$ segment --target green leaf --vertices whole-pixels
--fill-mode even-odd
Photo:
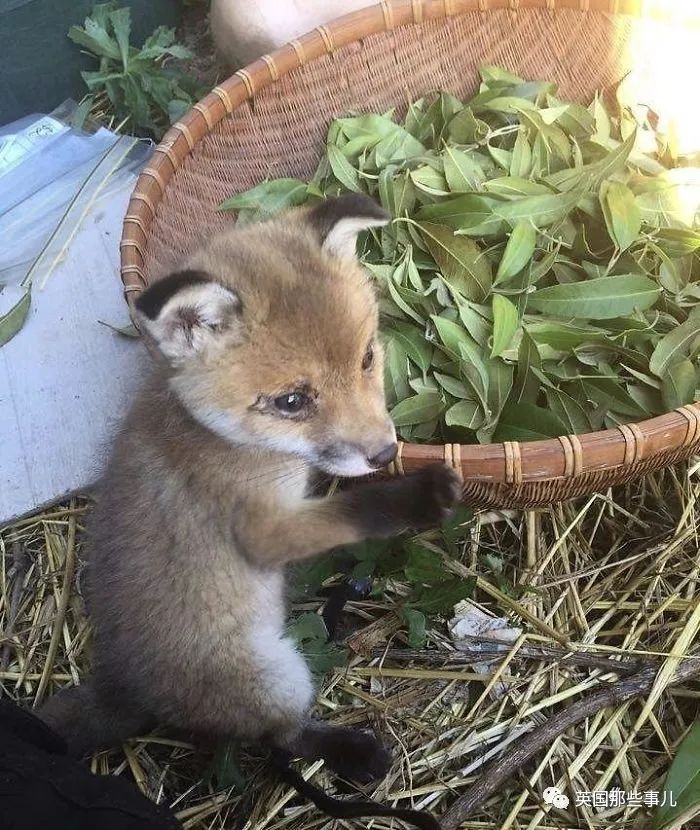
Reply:
[[[344,665],[347,661],[347,655],[346,650],[328,642],[328,633],[322,616],[309,612],[296,619],[288,628],[288,633],[296,642],[300,648],[311,670],[315,674],[322,675],[338,666]]]
[[[444,196],[448,194],[448,187],[446,179],[442,172],[438,171],[432,165],[425,165],[410,173],[412,182],[417,189],[433,196]]]
[[[449,225],[452,229],[484,236],[490,234],[497,233],[503,224],[502,220],[494,215],[494,205],[503,203],[493,197],[479,196],[469,193],[462,196],[457,196],[453,199],[446,199],[433,205],[427,205],[420,210],[416,216],[419,222],[433,222],[444,225]]]
[[[291,591],[294,601],[314,597],[325,581],[337,573],[340,568],[339,557],[335,551],[328,555],[296,563],[291,569]]]
[[[505,171],[509,171],[513,164],[513,153],[498,147],[488,144],[487,147],[489,153],[496,164]]]
[[[31,303],[31,291],[28,287],[8,310],[0,315],[0,348],[11,340],[20,330],[26,321]],[[0,290],[0,298],[4,292]],[[9,295],[9,289],[3,289],[7,291]]]
[[[496,84],[511,85],[516,86],[526,83],[523,79],[504,68],[496,65],[484,64],[479,69],[479,74],[482,80],[488,87]]]
[[[241,747],[238,741],[226,740],[220,742],[217,746],[206,776],[214,781],[214,786],[218,789],[242,793],[246,788],[248,781],[241,768]]]
[[[426,619],[424,614],[417,610],[405,606],[402,610],[403,617],[408,627],[408,644],[410,648],[419,649],[424,647],[426,640]]]
[[[605,335],[604,330],[593,326],[578,325],[552,321],[545,321],[541,322],[531,322],[526,325],[528,333],[537,344],[550,346],[554,349],[561,351],[569,351],[585,344],[601,342]]]
[[[98,320],[97,322],[123,337],[132,338],[140,338],[141,334],[140,332],[133,323],[129,323],[123,326],[116,326],[104,321]]]
[[[472,191],[478,188],[485,178],[483,168],[478,161],[478,154],[465,152],[447,145],[443,153],[444,175],[450,191],[458,193]]]
[[[674,807],[671,803],[671,799],[663,806],[659,806],[655,812],[652,830],[661,830],[686,813],[700,804],[700,721],[695,721],[677,750],[664,783],[664,792],[673,792]]]
[[[330,144],[327,148],[328,161],[335,177],[344,187],[351,191],[361,193],[362,189],[358,172],[346,158],[338,147]]]
[[[218,789],[229,790],[240,793],[244,791],[248,782],[241,769],[240,762],[240,745],[237,741],[225,740],[218,744],[209,769],[209,774]]]
[[[593,319],[600,320],[618,317],[647,309],[654,305],[658,297],[659,289],[655,282],[646,277],[632,274],[596,278],[583,282],[562,284],[540,289],[530,294],[527,307],[555,317]]]
[[[483,121],[476,118],[471,108],[465,107],[452,118],[447,127],[448,136],[454,142],[458,144],[470,144],[481,140],[486,137],[489,131],[488,125]]]
[[[647,416],[666,413],[669,410],[664,405],[662,401],[662,397],[659,391],[640,384],[626,383],[625,387],[630,397],[645,414]]]
[[[694,402],[697,383],[697,373],[693,364],[688,358],[669,366],[662,383],[662,394],[664,403],[668,410],[672,410],[684,405]]]
[[[86,18],[83,29],[77,26],[71,26],[68,32],[68,37],[76,44],[84,47],[98,57],[105,57],[117,61],[121,60],[121,53],[118,44],[109,35],[105,29],[90,18]]]
[[[265,182],[244,192],[229,198],[219,205],[218,210],[224,211],[235,210],[254,210],[266,215],[275,213],[286,208],[302,204],[307,199],[307,185],[299,179],[291,178],[282,178]]]
[[[659,230],[656,234],[656,241],[658,245],[669,257],[678,258],[692,254],[700,248],[700,232],[687,229],[675,228],[666,228]]]
[[[115,10],[110,12],[109,16],[112,26],[113,32],[117,42],[124,71],[127,71],[129,62],[129,40],[131,28],[131,9],[127,6]]]
[[[648,179],[649,189],[637,195],[636,202],[644,221],[661,228],[678,227],[692,227],[697,220],[700,209],[700,168],[677,168],[666,172],[661,176]]]
[[[326,641],[328,638],[328,633],[323,618],[319,614],[308,612],[297,618],[288,628],[288,632],[298,643],[302,644],[309,641],[320,640]]]
[[[496,357],[508,348],[519,325],[519,317],[517,307],[501,294],[494,294],[492,300],[494,322],[493,329],[493,342],[491,352],[491,357]]]
[[[405,171],[395,176],[394,169],[390,167],[381,172],[379,179],[379,190],[381,205],[395,217],[400,217],[409,214],[415,206],[416,196],[415,187],[411,179],[409,171]]]
[[[533,369],[540,369],[542,364],[537,345],[526,329],[523,334],[519,349],[516,376],[513,392],[513,399],[514,403],[526,402],[535,403],[539,390],[539,382],[537,376],[533,373]]]
[[[600,201],[608,232],[619,250],[624,251],[638,239],[642,223],[641,212],[635,201],[635,197],[631,190],[623,184],[612,181],[601,186]]]
[[[444,409],[444,404],[439,393],[427,391],[408,398],[400,402],[392,409],[390,414],[394,423],[398,427],[424,423],[438,417]]]
[[[570,433],[581,434],[592,430],[592,425],[586,411],[580,403],[560,389],[545,386],[545,393],[550,410],[567,428]]]
[[[513,226],[522,221],[528,221],[539,228],[547,227],[563,219],[574,209],[582,194],[580,188],[569,192],[557,194],[530,196],[500,204],[494,207],[494,214]]]
[[[525,131],[521,128],[517,135],[511,159],[510,171],[510,175],[516,177],[526,177],[530,172],[532,164],[532,150]]]
[[[663,380],[668,370],[675,364],[681,361],[689,355],[692,347],[700,335],[700,326],[695,320],[689,319],[662,337],[656,345],[649,361],[649,368],[652,373]]]
[[[426,588],[417,599],[413,600],[410,605],[413,609],[417,609],[426,614],[434,614],[447,615],[452,613],[454,606],[463,600],[473,595],[476,580],[471,578],[467,579],[452,578],[448,581]]]
[[[590,378],[583,380],[582,385],[586,398],[606,410],[611,410],[622,415],[633,418],[645,417],[649,414],[620,386],[617,378],[602,377],[600,378]]]
[[[506,201],[513,201],[526,196],[551,195],[551,188],[541,184],[522,178],[514,176],[498,176],[484,181],[483,186],[484,189],[495,196],[505,197]]]
[[[448,93],[440,93],[434,101],[426,108],[426,101],[422,99],[410,105],[405,122],[405,128],[420,141],[427,144],[437,145],[442,137],[446,125],[459,110],[463,109],[463,103]]]
[[[386,286],[391,297],[395,305],[403,311],[406,316],[413,320],[421,326],[424,325],[423,315],[414,309],[423,303],[423,296],[414,291],[405,288],[397,284],[397,280],[393,276],[387,281]],[[399,266],[397,271],[403,266]]]
[[[439,386],[435,380],[431,377],[424,378],[414,378],[409,381],[409,384],[416,394],[420,394],[427,393],[431,394],[440,392]]]
[[[446,281],[469,299],[480,302],[488,295],[491,285],[491,266],[488,259],[475,242],[463,236],[456,236],[450,228],[443,225],[422,222],[420,229],[426,243]]]
[[[469,335],[462,326],[441,316],[433,315],[431,319],[443,344],[455,357],[459,357],[460,353],[460,345],[469,340]]]
[[[494,282],[494,286],[505,282],[517,275],[532,259],[535,249],[537,237],[537,232],[534,226],[528,221],[519,221],[515,226],[512,231],[500,262]]]
[[[426,152],[426,147],[398,124],[394,124],[395,129],[387,136],[377,143],[374,149],[374,164],[378,170],[393,162],[403,162],[409,159],[421,156]]]
[[[126,74],[123,78],[122,84],[125,105],[129,111],[134,123],[151,127],[155,125],[151,113],[151,104],[148,96],[139,82],[139,78],[130,74]]]
[[[531,266],[530,277],[530,284],[535,284],[543,277],[549,273],[556,261],[558,254],[558,250],[556,249],[544,255],[540,260],[536,261],[533,259]]]
[[[455,378],[438,372],[434,372],[433,375],[441,387],[447,392],[454,397],[463,399],[469,397],[469,392],[464,384]]]
[[[456,547],[458,542],[465,540],[464,525],[473,521],[474,517],[474,513],[473,509],[464,504],[458,504],[441,526],[442,535],[448,549],[448,553],[452,556],[459,555]]]
[[[412,582],[431,585],[450,580],[453,576],[445,570],[444,563],[440,555],[416,542],[412,541],[406,544],[406,549],[408,556],[408,561],[404,569],[406,578]]]
[[[579,168],[566,168],[547,176],[546,182],[560,191],[570,191],[584,184],[588,189],[597,191],[603,181],[607,180],[614,174],[624,169],[625,165],[634,146],[636,136],[634,132],[613,150],[605,155],[599,160]]]
[[[470,384],[483,406],[485,411],[488,409],[488,395],[490,379],[487,366],[483,359],[481,351],[470,337],[465,337],[459,344],[459,353],[461,358],[460,369],[461,374]]]
[[[393,334],[395,341],[399,343],[405,351],[409,358],[425,373],[430,369],[433,349],[430,343],[426,340],[423,332],[414,326],[396,323],[393,328]]]
[[[491,426],[495,427],[504,406],[510,395],[513,388],[513,382],[514,366],[498,358],[488,360],[486,366],[488,378],[487,400],[490,413]]]
[[[590,138],[596,130],[595,117],[585,108],[579,104],[569,102],[559,106],[560,102],[552,96],[548,96],[548,102],[551,107],[560,111],[555,120],[568,135],[580,141]],[[541,111],[544,121],[548,120],[546,113],[550,112],[554,113],[554,109]]]
[[[458,294],[453,298],[457,304],[459,316],[462,323],[473,339],[481,346],[486,346],[491,335],[492,331],[491,321],[483,314],[483,309],[488,308],[466,300]]]
[[[513,440],[521,441],[536,440],[558,437],[567,433],[567,427],[557,416],[548,410],[526,402],[519,403],[509,403],[503,409],[494,438],[498,441]]]
[[[149,57],[157,57],[162,55],[175,41],[175,29],[165,26],[159,26],[145,40],[139,54],[143,56],[145,52]]]
[[[484,415],[482,406],[475,400],[467,399],[459,401],[448,409],[445,414],[445,422],[447,426],[461,427],[472,430],[477,430],[484,424]]]
[[[604,105],[597,94],[589,109],[593,116],[595,125],[595,133],[591,138],[601,144],[605,144],[610,140],[611,132],[611,122]]]

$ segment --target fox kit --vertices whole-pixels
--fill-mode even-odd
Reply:
[[[316,470],[335,476],[364,476],[389,464],[396,454],[396,436],[383,399],[382,349],[377,336],[378,312],[372,285],[354,255],[359,231],[386,223],[387,215],[366,197],[348,196],[297,209],[263,223],[228,231],[212,239],[177,272],[151,285],[137,301],[137,317],[156,358],[154,371],[128,415],[113,448],[92,521],[90,554],[86,571],[88,609],[94,624],[94,674],[88,682],[52,697],[39,713],[78,754],[105,748],[161,722],[203,740],[230,735],[310,758],[324,757],[331,768],[351,778],[377,777],[385,771],[389,755],[366,733],[325,726],[309,717],[314,695],[309,668],[285,632],[284,566],[334,547],[440,523],[460,496],[459,479],[442,464],[402,478],[363,483],[325,498],[310,496],[309,483]]]

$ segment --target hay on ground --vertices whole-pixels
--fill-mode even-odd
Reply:
[[[488,611],[522,628],[523,634],[506,653],[478,651],[478,662],[489,664],[483,675],[474,670],[475,655],[456,651],[442,621],[432,624],[425,650],[409,649],[394,616],[404,588],[395,583],[384,601],[357,602],[348,609],[366,653],[353,655],[349,666],[327,677],[318,696],[318,714],[335,723],[375,728],[393,750],[394,764],[388,777],[366,793],[388,803],[443,812],[479,778],[489,761],[506,758],[524,737],[546,727],[564,707],[642,667],[654,664],[659,671],[651,694],[596,713],[563,733],[508,779],[461,825],[466,828],[638,828],[649,823],[650,805],[576,806],[575,791],[661,791],[672,756],[696,717],[700,682],[669,686],[680,657],[692,654],[700,623],[696,502],[700,491],[697,462],[573,503],[525,513],[486,514],[466,528],[459,556],[448,565],[457,575],[478,577],[475,600]],[[80,498],[0,530],[0,691],[28,707],[65,685],[79,682],[89,667],[90,633],[80,595],[83,529],[89,502]],[[94,756],[90,763],[95,772],[128,776],[148,796],[172,807],[187,830],[242,827],[246,830],[311,830],[333,823],[272,778],[260,756],[242,755],[241,769],[248,782],[244,790],[216,788],[210,775],[211,758],[162,732],[135,739],[120,749]],[[543,804],[542,790],[556,784],[572,800],[565,810]],[[332,786],[319,763],[306,768],[324,787]],[[388,827],[389,820],[374,820],[372,827]],[[320,607],[320,600],[303,604],[304,609]]]

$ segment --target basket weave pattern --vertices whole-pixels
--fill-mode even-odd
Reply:
[[[640,30],[650,26],[695,25],[641,17],[639,0],[398,0],[373,6],[323,26],[232,75],[169,130],[137,184],[125,218],[122,242],[122,279],[129,304],[151,282],[169,271],[207,236],[231,222],[231,217],[215,212],[219,202],[272,176],[310,177],[318,163],[330,120],[352,111],[404,110],[409,102],[433,90],[444,89],[464,98],[475,92],[480,64],[500,64],[525,77],[555,79],[563,96],[587,103],[596,91],[610,89],[632,68],[631,43]],[[541,505],[593,492],[689,457],[700,445],[700,405],[693,404],[664,416],[612,430],[545,441],[474,446],[403,445],[394,472],[409,471],[442,458],[462,475],[466,499],[477,506],[526,507]]]

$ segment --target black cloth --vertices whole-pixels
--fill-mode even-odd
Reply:
[[[181,830],[181,825],[169,810],[150,801],[130,782],[120,777],[92,775],[86,766],[67,757],[63,740],[35,716],[5,699],[0,698],[0,827],[4,830]]]

